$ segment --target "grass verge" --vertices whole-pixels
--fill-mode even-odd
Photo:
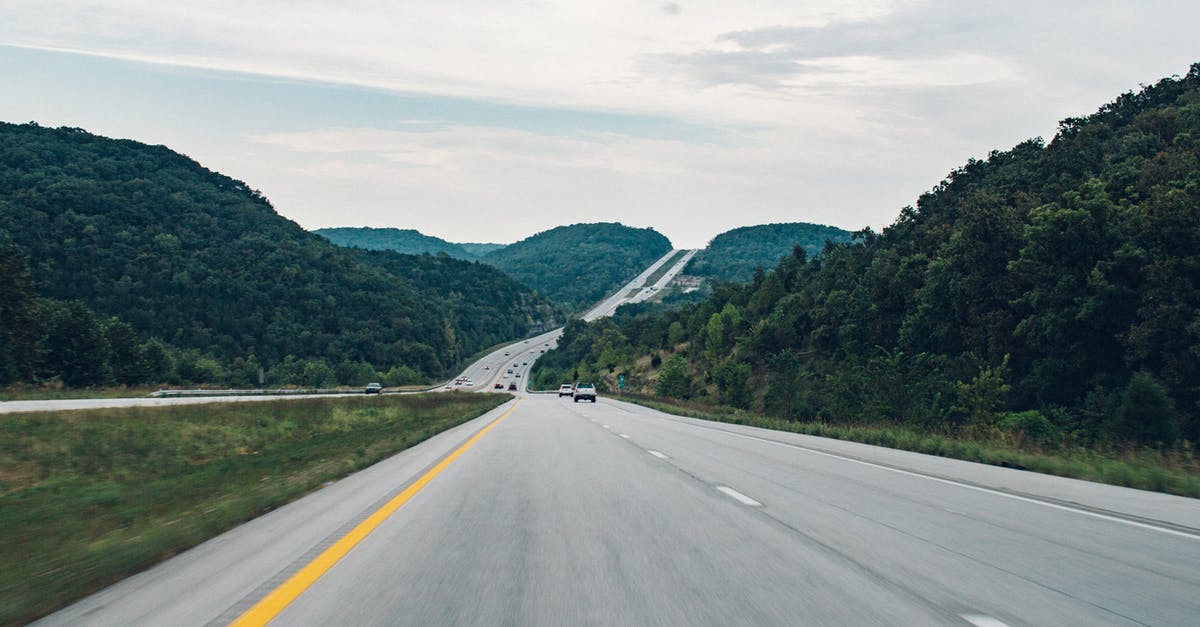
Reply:
[[[862,425],[834,425],[823,423],[790,421],[737,411],[727,411],[636,395],[626,395],[619,398],[667,413],[701,419],[850,441],[981,463],[1017,468],[1047,474],[1196,498],[1200,498],[1200,462],[1193,452],[1161,452],[1150,448],[1119,452],[1106,452],[1080,448],[1066,451],[1043,451],[1022,449],[1000,442],[951,437],[892,426]]]
[[[44,387],[28,385],[15,385],[0,388],[0,401],[35,400],[57,400],[91,398],[123,398],[144,397],[158,389],[157,387],[141,386],[127,387],[79,388]]]
[[[452,394],[330,398],[0,415],[0,621],[0,625],[21,624],[49,612],[305,494],[330,481],[370,465],[442,431],[468,421],[511,399],[509,395]]]

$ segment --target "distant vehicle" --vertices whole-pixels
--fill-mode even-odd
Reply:
[[[506,351],[504,354],[504,356],[509,356],[510,354],[510,353]]]
[[[546,352],[544,349],[539,352],[542,354],[544,354]]]
[[[596,402],[596,393],[594,385],[590,383],[579,383],[574,387],[573,401],[578,402],[581,400],[588,400],[594,403]]]
[[[526,366],[527,364],[527,362],[522,362],[522,366]]]
[[[516,391],[517,389],[515,382],[510,382],[508,386],[508,391]]]
[[[382,391],[382,385],[377,382],[368,383],[364,390],[366,394],[380,394]]]
[[[520,378],[521,374],[519,372],[514,375],[515,378]]]
[[[572,384],[561,384],[559,391],[559,397],[566,396],[573,396],[574,390]]]
[[[498,390],[502,390],[504,389],[504,385],[500,382],[496,382],[493,386],[493,389]]]

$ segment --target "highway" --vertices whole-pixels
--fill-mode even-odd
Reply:
[[[529,365],[557,341],[559,329],[494,350],[461,373],[472,383],[449,388],[489,392],[495,383],[518,382],[515,401],[239,527],[43,619],[39,625],[429,625],[1196,625],[1200,610],[1200,502],[1188,499],[851,443],[676,417],[603,396],[596,405],[524,391]],[[617,306],[644,293],[653,266],[585,315],[609,315]]]
[[[649,278],[661,267],[680,251],[676,249],[671,250],[623,287],[615,292],[603,301],[581,316],[584,320],[589,321],[610,315],[616,311],[621,305],[632,302],[639,302],[647,297],[641,293],[651,288],[660,288],[684,267],[696,251],[690,251],[678,262],[653,286],[646,284]]]
[[[518,400],[225,534],[40,621],[41,625],[226,625],[286,587],[296,596],[267,610],[276,625],[1139,625],[1195,625],[1200,612],[1200,509],[1193,500],[849,443],[676,417],[604,397],[594,405],[551,395],[520,394]],[[381,507],[423,478],[428,482],[315,577],[310,565]],[[490,424],[494,425],[429,480],[425,473]]]
[[[454,390],[483,392],[492,391],[498,382],[505,391],[510,383],[515,383],[518,390],[525,390],[529,368],[543,352],[556,347],[563,328],[558,328],[529,339],[512,343],[492,351],[471,364],[448,384],[442,387],[442,391]],[[649,278],[680,251],[672,250],[654,262],[641,273],[581,315],[582,319],[590,321],[611,315],[622,305],[644,301],[666,286],[675,275],[683,269],[696,251],[691,249],[677,261],[653,284],[647,284]]]

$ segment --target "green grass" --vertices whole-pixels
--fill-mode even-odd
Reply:
[[[47,387],[24,385],[17,385],[0,388],[0,401],[33,400],[57,400],[87,398],[120,398],[145,397],[159,388],[156,387],[139,386],[133,387],[90,388],[75,388]]]
[[[999,442],[947,436],[887,425],[834,425],[825,423],[789,421],[733,410],[725,410],[634,395],[626,395],[620,398],[668,413],[702,419],[857,442],[969,461],[1020,468],[1035,472],[1196,498],[1200,498],[1200,461],[1191,449],[1165,452],[1151,449],[1119,451],[1100,451],[1081,448],[1059,451],[1049,451],[1019,448]]]
[[[507,395],[438,394],[428,395],[332,398],[0,415],[0,611],[0,625],[25,623],[320,487],[324,483],[362,469],[446,429],[464,423],[512,398]]]

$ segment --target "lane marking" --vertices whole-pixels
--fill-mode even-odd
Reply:
[[[512,406],[503,414],[484,427],[398,495],[373,513],[354,528],[232,622],[231,627],[264,626],[272,620],[358,544],[487,433],[513,413],[522,400],[518,397]]]
[[[630,439],[630,436],[627,434],[621,433],[623,434],[619,434],[619,437],[626,439]]]
[[[990,616],[978,614],[964,614],[960,617],[977,627],[1009,627],[1007,624]]]
[[[660,459],[666,460],[670,458],[668,456],[662,453],[655,450],[648,450],[647,452],[653,456]]]
[[[753,507],[762,507],[763,504],[747,496],[732,488],[725,486],[717,486],[716,489],[721,492],[745,505]]]
[[[1200,540],[1200,534],[1141,522],[1085,509],[1077,508],[959,481],[902,469],[792,444],[734,432],[723,429],[693,424],[677,420],[671,420],[676,423],[722,433],[728,435],[793,449],[910,476],[968,489],[1062,511],[1071,512],[1090,517],[1194,540]]]

